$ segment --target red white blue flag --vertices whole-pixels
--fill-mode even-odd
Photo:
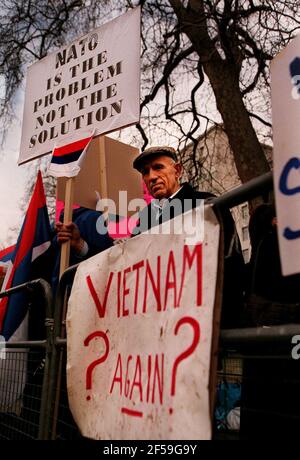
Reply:
[[[79,172],[86,153],[90,144],[90,143],[93,138],[93,133],[91,136],[69,144],[61,147],[55,147],[53,151],[52,158],[47,173],[55,177],[72,177],[76,176]]]
[[[0,251],[0,267],[3,266],[7,265],[12,258],[15,249],[15,245],[13,245],[1,250]]]
[[[10,267],[7,272],[2,288],[3,291],[29,281],[31,277],[32,262],[49,248],[51,241],[51,231],[41,173],[39,172],[32,197],[13,253],[11,257]],[[21,324],[25,317],[28,309],[27,297],[25,291],[21,291],[10,296],[0,299],[0,333],[7,341],[14,334]]]
[[[0,251],[0,277],[4,276],[7,270],[15,250],[15,245],[13,245],[1,250]],[[1,280],[0,282],[0,288],[1,286]]]

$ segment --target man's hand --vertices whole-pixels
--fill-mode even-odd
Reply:
[[[55,229],[57,233],[57,240],[59,244],[62,244],[70,240],[71,248],[78,252],[79,254],[82,249],[84,242],[84,241],[81,237],[80,232],[76,224],[72,222],[68,222],[67,224],[64,224],[60,222],[56,222],[55,227]]]

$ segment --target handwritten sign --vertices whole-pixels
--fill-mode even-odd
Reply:
[[[163,234],[152,235],[145,233],[122,244],[112,248],[80,264],[75,279],[68,307],[67,324],[68,351],[67,380],[70,407],[75,420],[84,436],[97,439],[207,439],[211,438],[210,394],[209,390],[215,296],[218,263],[219,225],[210,207],[205,212],[205,239],[192,224],[200,209],[187,212],[185,218],[194,233],[192,237],[186,233],[169,235]]]
[[[278,234],[282,271],[283,275],[290,275],[300,272],[300,176],[299,171],[300,163],[300,40],[299,35],[272,61],[271,68],[272,108],[273,124],[274,160],[274,185],[278,222]]]
[[[19,165],[52,151],[54,146],[64,145],[88,136],[95,130],[95,136],[138,122],[139,118],[139,84],[140,62],[140,8],[136,8],[82,37],[65,47],[30,66],[27,72],[27,77]]]

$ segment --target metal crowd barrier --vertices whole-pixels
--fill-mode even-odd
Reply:
[[[294,397],[297,393],[300,381],[295,361],[291,364],[291,341],[294,336],[300,334],[300,324],[288,324],[280,326],[221,330],[220,336],[219,367],[218,373],[219,383],[218,389],[223,391],[222,396],[226,401],[226,390],[241,388],[240,405],[240,413],[232,416],[233,424],[223,423],[216,412],[214,431],[214,439],[240,439],[256,436],[259,430],[265,436],[266,426],[270,423],[269,435],[274,434],[272,420],[284,419],[287,427],[292,426],[292,433],[300,420],[300,407],[288,400],[288,396]],[[42,374],[42,382],[39,395],[35,400],[35,421],[31,421],[27,411],[22,406],[19,414],[0,413],[0,439],[22,439],[26,437],[30,427],[35,428],[28,434],[28,438],[47,439],[79,439],[80,435],[69,411],[66,390],[65,368],[66,360],[66,332],[65,327],[66,303],[77,267],[77,265],[66,270],[60,280],[55,300],[53,302],[50,287],[44,280],[36,280],[17,287],[0,294],[0,298],[23,289],[33,290],[39,287],[42,291],[46,312],[46,336],[44,340],[19,342],[6,347],[43,351],[44,355],[44,367],[38,371]],[[217,208],[231,208],[270,191],[272,187],[272,173],[268,173],[212,200]],[[273,387],[279,392],[288,392],[286,408],[279,404],[279,397],[273,401],[275,407],[270,407],[268,392],[271,398],[275,397]],[[253,390],[257,391],[257,402],[253,396]],[[20,417],[24,425],[18,424]],[[257,429],[253,429],[254,424]]]
[[[5,343],[5,349],[1,350],[3,354],[0,365],[0,439],[41,439],[46,416],[46,407],[49,372],[49,367],[51,356],[51,330],[53,326],[53,319],[52,309],[53,305],[51,288],[47,282],[42,279],[37,279],[7,290],[0,293],[0,299],[21,291],[27,291],[30,295],[38,290],[41,303],[41,308],[44,303],[46,337],[42,340],[31,340]]]

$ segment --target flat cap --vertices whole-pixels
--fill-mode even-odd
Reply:
[[[165,146],[162,146],[158,147],[151,147],[145,150],[137,157],[135,159],[133,162],[133,167],[139,171],[141,172],[142,167],[145,161],[155,156],[166,156],[170,157],[175,161],[177,161],[177,158],[175,149],[171,147]]]

